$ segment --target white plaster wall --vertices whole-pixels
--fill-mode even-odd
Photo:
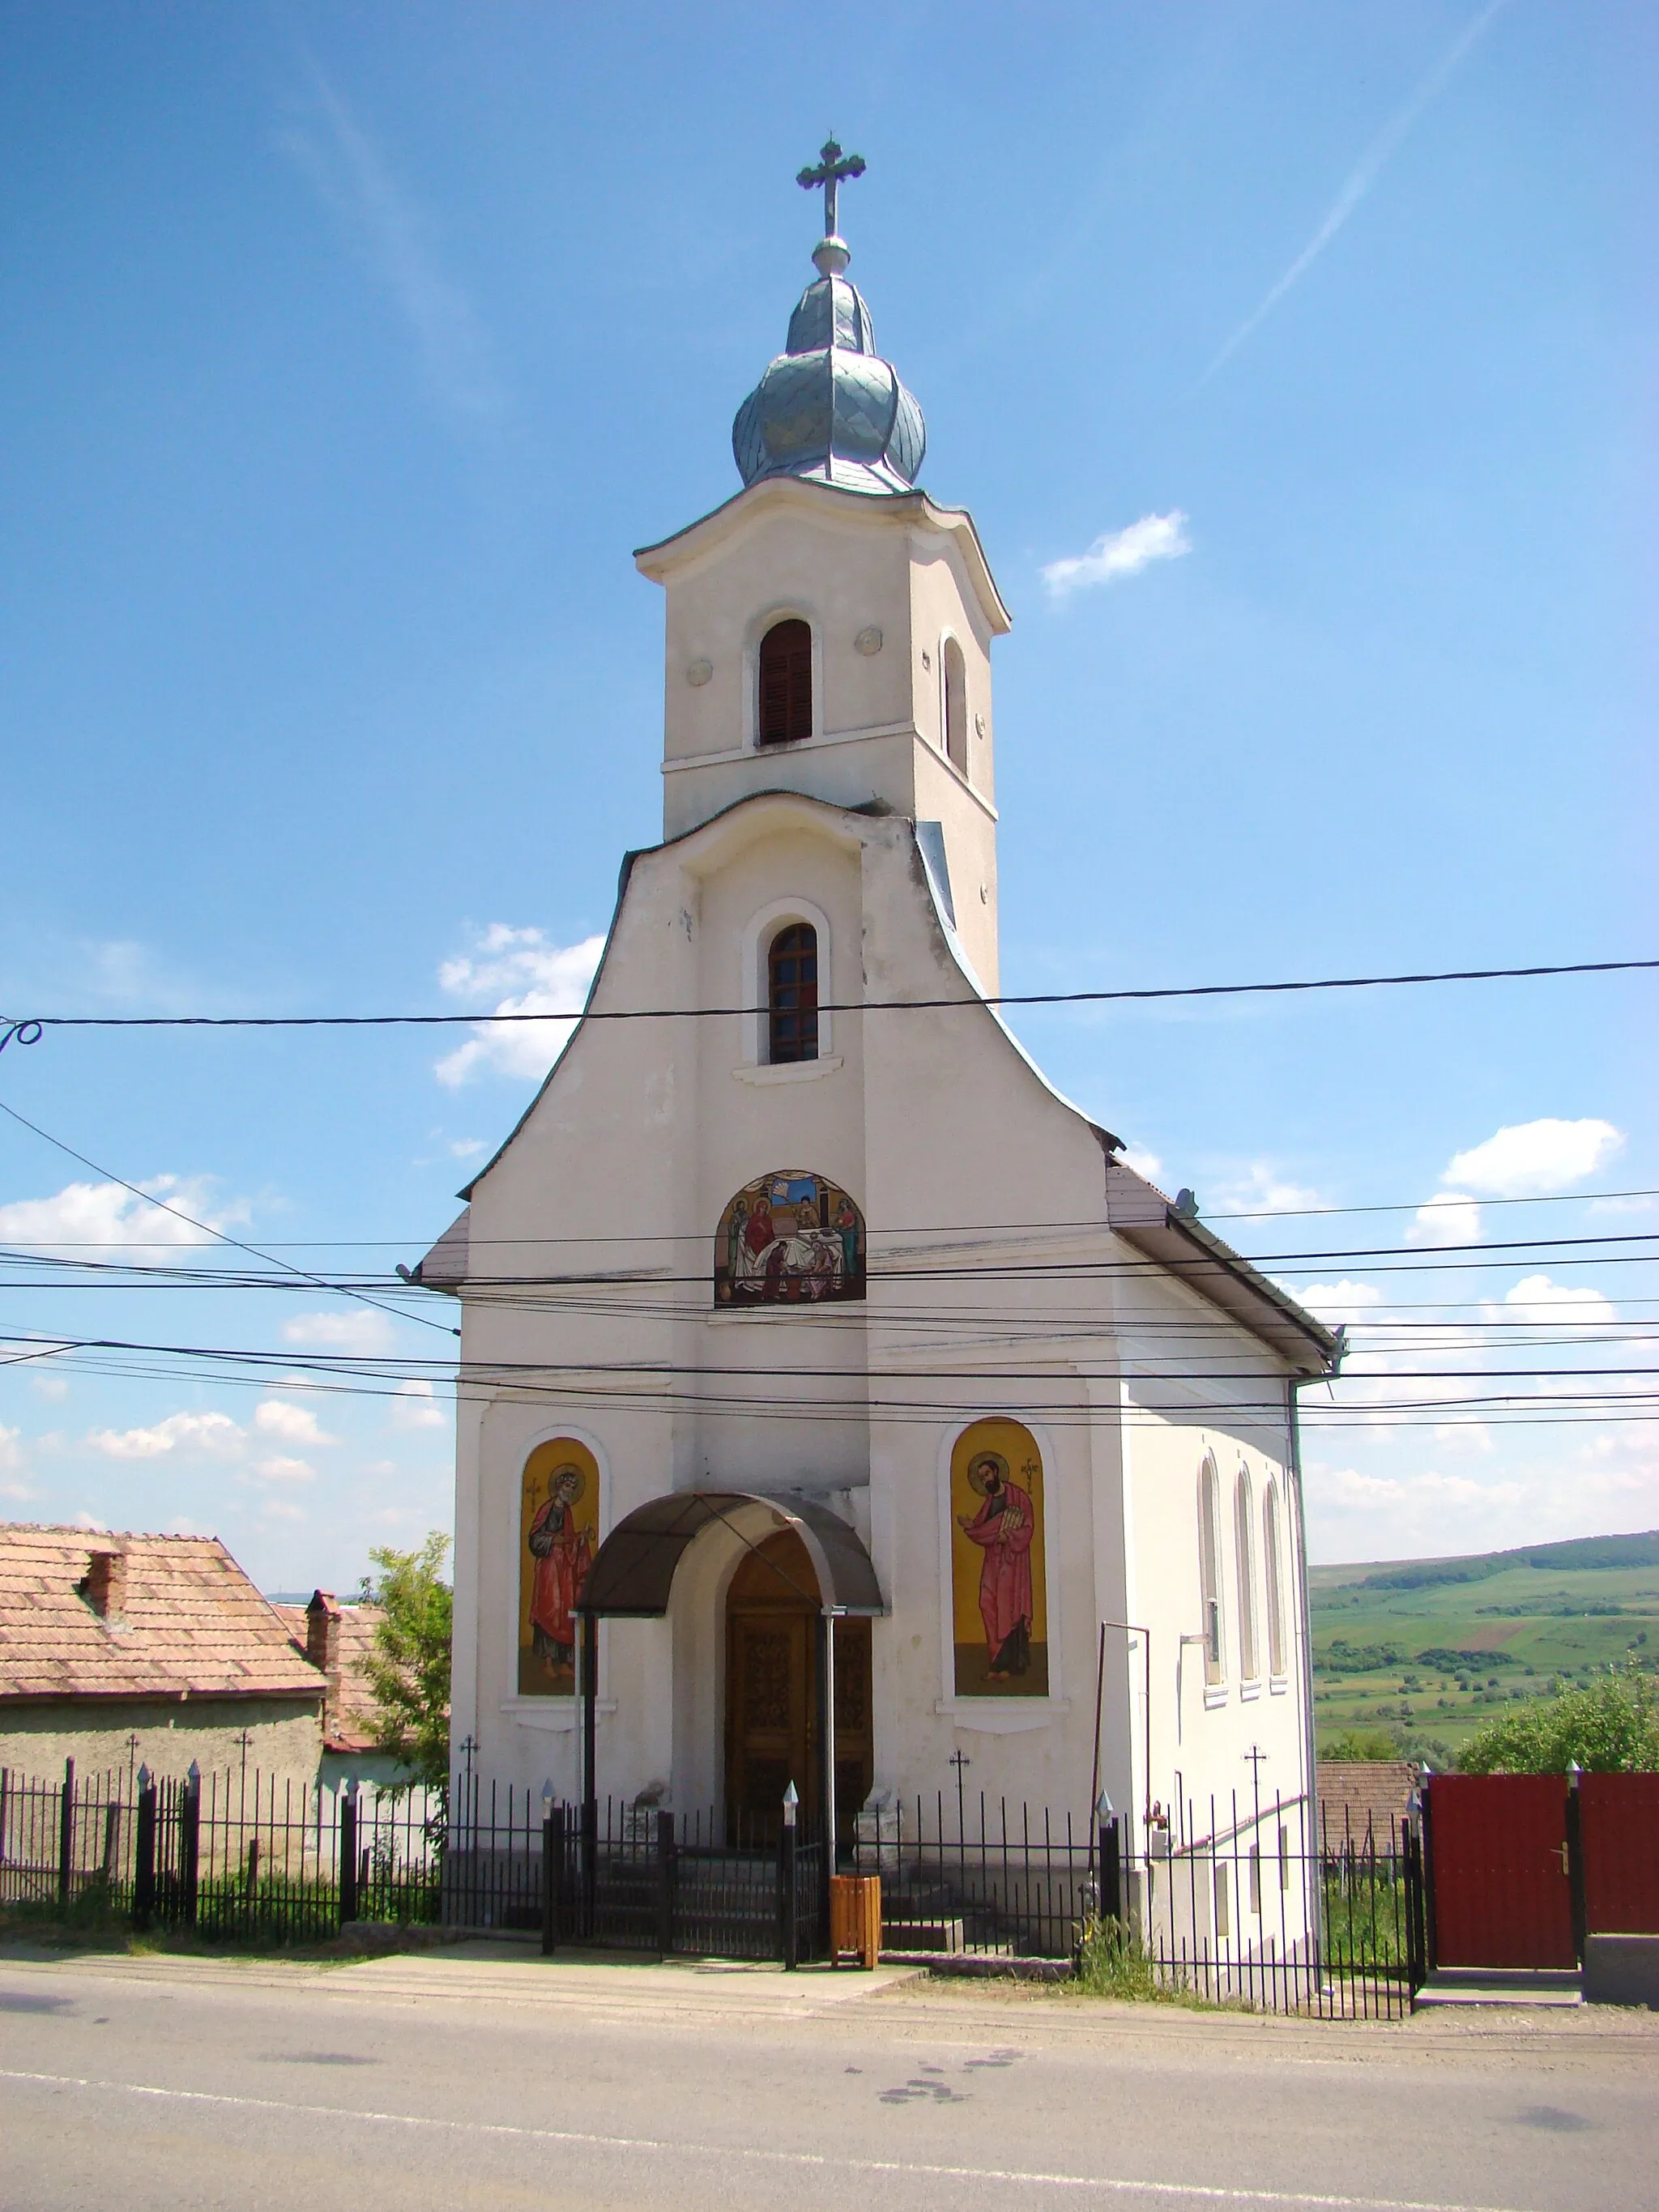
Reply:
[[[1264,1784],[1299,1790],[1299,1676],[1245,1700],[1231,1660],[1226,1699],[1207,1710],[1190,1652],[1178,1722],[1175,1684],[1180,1634],[1197,1630],[1196,1466],[1207,1439],[1229,1484],[1242,1449],[1261,1488],[1286,1456],[1281,1407],[1243,1422],[1224,1385],[1207,1401],[1150,1381],[1188,1325],[1211,1366],[1227,1352],[1258,1376],[1272,1361],[1252,1340],[1118,1244],[1104,1224],[1104,1151],[1100,1135],[1044,1085],[964,982],[950,954],[905,821],[843,815],[786,797],[757,802],[636,863],[595,1005],[739,1005],[743,935],[754,912],[795,891],[828,920],[840,996],[956,1000],[927,1012],[838,1017],[835,1066],[798,1081],[747,1081],[741,1021],[585,1024],[507,1155],[483,1176],[474,1196],[474,1269],[604,1275],[576,1291],[549,1285],[529,1310],[468,1300],[465,1354],[475,1377],[501,1372],[477,1427],[476,1506],[461,1556],[476,1561],[471,1667],[483,1769],[501,1779],[574,1791],[577,1745],[572,1701],[515,1699],[518,1499],[523,1460],[540,1438],[569,1430],[590,1441],[603,1467],[602,1528],[670,1487],[805,1488],[859,1506],[890,1614],[874,1631],[877,1781],[913,1796],[952,1788],[951,1753],[966,1753],[969,1792],[1087,1814],[1099,1621],[1144,1622],[1154,1644],[1149,1753],[1140,1654],[1108,1632],[1102,1778],[1121,1808],[1151,1795],[1246,1799],[1250,1744],[1268,1753]],[[949,1678],[945,1483],[951,1440],[969,1420],[999,1413],[1026,1421],[1043,1449],[1048,1519],[1051,1697],[957,1703]],[[683,1568],[667,1622],[607,1624],[600,1664],[599,1786],[626,1795],[659,1781],[685,1809],[718,1796],[723,1699],[720,1595],[731,1562],[711,1543]],[[812,1167],[845,1182],[865,1211],[872,1271],[866,1302],[732,1318],[712,1309],[713,1234],[726,1201],[757,1174]],[[1056,1224],[1036,1239],[977,1224]],[[490,1244],[504,1235],[573,1240],[542,1247]],[[617,1369],[636,1362],[644,1403]]]
[[[877,802],[909,817],[942,821],[956,895],[957,925],[981,983],[994,992],[998,969],[989,624],[954,530],[905,508],[796,487],[781,505],[768,486],[732,504],[698,552],[665,569],[665,836],[674,839],[746,797],[785,785],[848,809]],[[793,614],[811,623],[817,673],[814,737],[788,748],[756,748],[754,701],[757,645],[772,622]],[[966,668],[969,758],[966,779],[944,757],[941,736],[941,643],[947,634],[962,645]],[[881,650],[861,655],[854,641],[872,628],[882,632]],[[706,668],[708,680],[693,684],[687,672]]]

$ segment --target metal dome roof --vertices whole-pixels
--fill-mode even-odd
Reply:
[[[788,475],[869,493],[906,492],[914,485],[924,457],[927,436],[921,410],[891,365],[877,354],[870,313],[860,292],[844,276],[851,257],[843,240],[831,234],[822,240],[811,257],[820,274],[802,295],[791,318],[785,353],[775,358],[736,415],[732,434],[733,455],[745,486],[768,477]]]

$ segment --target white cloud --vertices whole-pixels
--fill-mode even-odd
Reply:
[[[287,1455],[274,1455],[256,1463],[252,1472],[254,1478],[262,1483],[290,1485],[309,1483],[316,1480],[316,1470],[306,1462]]]
[[[1410,98],[1370,143],[1310,241],[1243,322],[1229,336],[1205,372],[1206,381],[1249,337],[1314,263],[1353,213],[1425,108],[1436,98],[1507,0],[1488,0],[1488,3],[1458,37],[1446,54],[1420,82]]]
[[[1052,596],[1060,599],[1078,589],[1103,585],[1136,574],[1153,562],[1179,557],[1192,550],[1187,531],[1188,515],[1176,508],[1164,514],[1147,514],[1126,528],[1100,535],[1083,555],[1060,558],[1045,565],[1040,573]]]
[[[1598,1173],[1624,1149],[1625,1135],[1606,1120],[1543,1118],[1522,1124],[1505,1126],[1483,1143],[1454,1157],[1445,1171],[1446,1182],[1483,1196],[1506,1200],[1554,1194]]]
[[[215,1241],[206,1231],[247,1222],[250,1209],[246,1200],[225,1200],[215,1198],[216,1179],[209,1176],[181,1177],[164,1174],[138,1187],[179,1212],[150,1205],[120,1184],[74,1182],[50,1198],[17,1200],[0,1207],[0,1241],[52,1249],[199,1245]],[[198,1229],[178,1216],[186,1213],[205,1226]]]
[[[21,1477],[25,1462],[21,1443],[21,1431],[0,1425],[0,1474],[6,1478],[0,1480],[0,1498],[20,1503],[31,1499],[39,1493]]]
[[[31,1388],[36,1395],[49,1401],[60,1401],[66,1398],[69,1393],[69,1382],[66,1376],[50,1373],[35,1373],[30,1377]]]
[[[1559,1285],[1543,1274],[1526,1277],[1511,1286],[1504,1297],[1504,1310],[1508,1318],[1548,1326],[1553,1331],[1567,1327],[1613,1328],[1618,1325],[1617,1311],[1603,1293],[1589,1285]]]
[[[246,1431],[228,1415],[216,1411],[199,1413],[185,1411],[171,1415],[152,1426],[124,1431],[93,1430],[86,1437],[88,1446],[108,1457],[122,1460],[147,1460],[179,1451],[198,1451],[213,1457],[238,1456],[246,1444]]]
[[[259,1433],[280,1438],[284,1442],[313,1447],[331,1445],[338,1440],[321,1429],[313,1411],[287,1400],[272,1400],[261,1402],[254,1413],[253,1425]]]
[[[296,124],[279,134],[278,143],[322,201],[340,219],[371,273],[392,300],[418,344],[431,387],[445,405],[463,420],[477,424],[497,421],[508,411],[507,396],[496,370],[488,335],[465,291],[444,270],[422,211],[393,173],[384,154],[321,71],[312,66],[319,117],[314,128]]]
[[[1122,1162],[1136,1174],[1155,1183],[1162,1172],[1163,1164],[1159,1157],[1149,1150],[1131,1146],[1126,1148],[1120,1156]]]
[[[348,1310],[301,1313],[285,1322],[283,1332],[285,1341],[307,1347],[366,1357],[378,1356],[390,1350],[395,1339],[390,1320],[374,1308],[361,1307]]]
[[[1281,1175],[1267,1161],[1255,1161],[1243,1176],[1214,1188],[1206,1202],[1205,1211],[1217,1216],[1306,1212],[1323,1210],[1324,1201],[1317,1190],[1297,1184]]]
[[[540,929],[496,923],[481,933],[472,952],[445,962],[439,969],[440,986],[450,994],[474,999],[497,997],[494,1011],[498,1014],[571,1016],[583,1006],[604,948],[605,938],[596,935],[566,948],[552,945]],[[478,1025],[472,1038],[436,1064],[435,1072],[446,1086],[459,1087],[477,1073],[486,1071],[520,1079],[540,1079],[557,1058],[575,1026],[573,1018]]]
[[[90,1534],[109,1534],[109,1524],[84,1510],[74,1515],[72,1525]]]
[[[476,1157],[488,1149],[485,1139],[467,1139],[453,1141],[449,1146],[450,1154],[457,1159],[465,1160]]]
[[[1382,1293],[1376,1286],[1344,1278],[1332,1284],[1315,1284],[1294,1289],[1291,1293],[1304,1308],[1321,1320],[1333,1325],[1352,1318],[1357,1312],[1380,1305]]]
[[[1412,1245],[1446,1246],[1478,1242],[1480,1235],[1481,1220],[1479,1205],[1466,1194],[1446,1189],[1419,1208],[1405,1238]]]
[[[445,1427],[447,1414],[434,1401],[434,1386],[428,1380],[416,1379],[401,1384],[390,1407],[391,1425],[404,1431]]]
[[[307,1510],[292,1500],[278,1498],[270,1498],[261,1506],[260,1518],[264,1521],[277,1521],[293,1523],[304,1523],[310,1518]]]

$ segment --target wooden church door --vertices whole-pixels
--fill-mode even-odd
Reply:
[[[726,1599],[726,1771],[728,1839],[769,1845],[777,1840],[784,1790],[793,1779],[800,1798],[802,1824],[811,1832],[821,1817],[822,1779],[818,1655],[822,1614],[816,1576],[806,1549],[792,1529],[775,1534],[747,1555],[733,1577]],[[836,1756],[837,1826],[842,1844],[850,1841],[853,1820],[868,1791],[872,1769],[870,1682],[871,1628],[867,1620],[842,1620],[836,1624]]]

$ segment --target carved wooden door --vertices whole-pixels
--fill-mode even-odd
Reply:
[[[728,1802],[735,1840],[769,1844],[777,1837],[784,1790],[793,1780],[806,1818],[817,1793],[813,1785],[812,1638],[817,1620],[805,1610],[774,1607],[761,1611],[732,1611],[728,1616]]]

